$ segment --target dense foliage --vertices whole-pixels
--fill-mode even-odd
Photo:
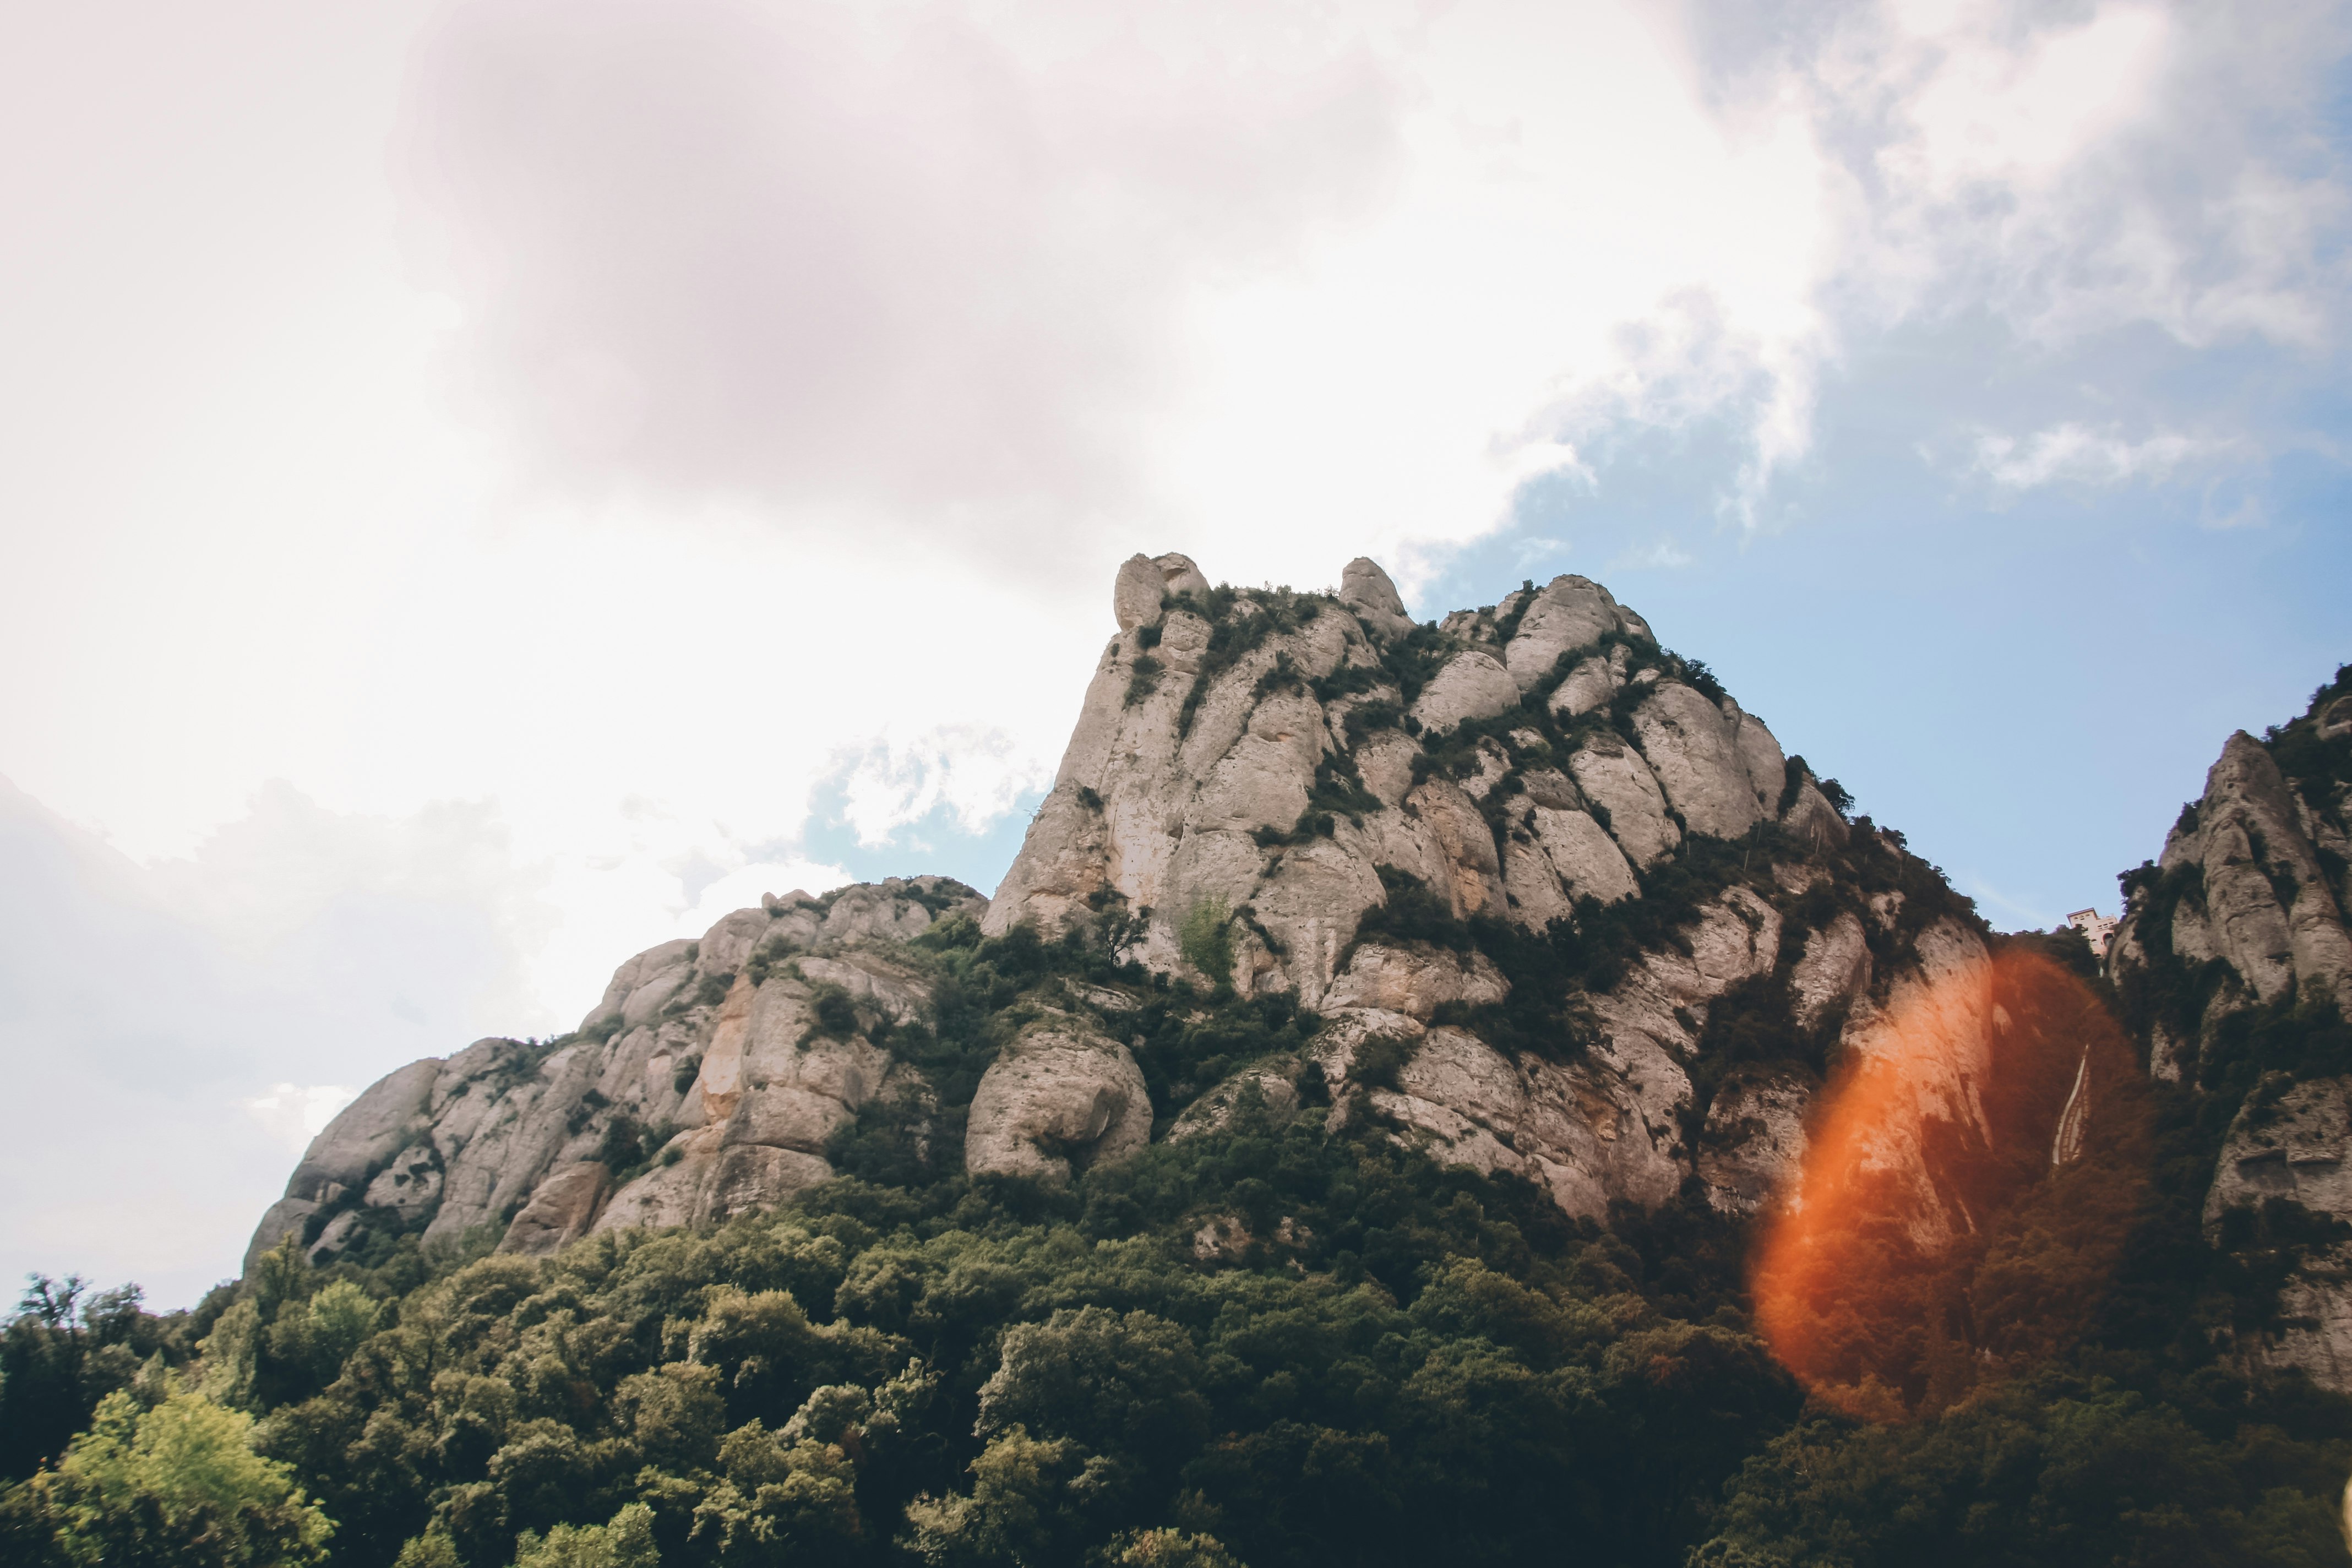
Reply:
[[[1221,1133],[1173,1142],[1062,1188],[951,1178],[898,1188],[848,1178],[710,1232],[602,1234],[548,1261],[506,1257],[312,1271],[289,1248],[206,1312],[201,1393],[173,1388],[163,1351],[110,1400],[88,1453],[13,1493],[5,1515],[12,1561],[95,1562],[85,1543],[190,1489],[147,1469],[146,1492],[73,1478],[127,1469],[143,1410],[252,1416],[260,1463],[229,1478],[213,1506],[255,1535],[213,1531],[214,1555],[112,1555],[105,1561],[300,1562],[330,1519],[335,1563],[436,1565],[830,1563],[1306,1564],[1566,1557],[1604,1563],[2319,1563],[2335,1547],[2330,1498],[2352,1462],[2352,1405],[2294,1382],[2249,1384],[2220,1363],[2208,1338],[2234,1300],[2196,1229],[2201,1183],[2176,1180],[2135,1226],[2094,1338],[1916,1424],[1872,1425],[1811,1408],[1748,1331],[1738,1229],[1688,1203],[1606,1230],[1569,1223],[1533,1190],[1433,1165],[1359,1129],[1333,1136],[1322,1107],[1284,1120],[1250,1102]],[[29,1313],[10,1332],[56,1332]]]
[[[320,1271],[286,1248],[193,1315],[148,1316],[130,1295],[40,1284],[0,1340],[12,1478],[0,1531],[11,1562],[283,1562],[326,1554],[365,1568],[627,1568],[809,1558],[847,1564],[1316,1564],[1565,1555],[1599,1563],[2303,1563],[2332,1559],[2332,1492],[2352,1463],[2352,1404],[2291,1380],[2248,1382],[2217,1353],[2220,1331],[2273,1310],[2283,1272],[2256,1244],[2207,1247],[2199,1214],[2219,1139],[2200,1090],[2157,1085],[2153,1195],[2128,1231],[2092,1332],[1916,1421],[1874,1425],[1805,1402],[1748,1330],[1745,1231],[1696,1196],[1601,1227],[1569,1222],[1532,1188],[1438,1167],[1387,1141],[1360,1104],[1342,1133],[1314,1100],[1286,1118],[1246,1096],[1230,1124],[1057,1187],[961,1178],[955,1110],[1025,1011],[1075,981],[1137,978],[1087,943],[983,940],[955,920],[923,940],[939,1005],[890,1046],[925,1066],[948,1112],[924,1129],[874,1118],[835,1141],[846,1176],[782,1210],[701,1233],[599,1235],[556,1258],[422,1257],[411,1241]],[[1248,1061],[1299,1052],[1315,1023],[1283,1002],[1203,995],[1181,984],[1150,986],[1124,1022],[1159,1105],[1179,1105]],[[1770,1058],[1803,1047],[1765,994],[1710,1026],[1704,1054]],[[1494,946],[1400,881],[1391,903],[1402,937]],[[174,1473],[175,1456],[250,1437],[255,1465],[199,1464],[208,1492]],[[1909,876],[1895,845],[1857,834],[1849,876]],[[2065,1257],[2026,1248],[2019,1268],[2078,1289]],[[1755,885],[1738,859],[1700,847],[1708,880]],[[2025,940],[2078,971],[2088,957],[2074,936]],[[1841,913],[1769,889],[1803,925]],[[163,1444],[165,1430],[200,1430],[211,1447]],[[2265,1026],[2340,1029],[2333,1016]]]
[[[1251,1563],[1407,1561],[1443,1552],[1497,1561],[1574,1536],[1605,1560],[1669,1561],[1697,1536],[1723,1479],[1795,1414],[1798,1401],[1727,1303],[1701,1323],[1663,1313],[1641,1254],[1593,1227],[1573,1227],[1530,1189],[1498,1187],[1370,1140],[1327,1137],[1319,1110],[1283,1123],[1249,1106],[1223,1134],[1167,1144],[1066,1190],[953,1180],[910,1191],[845,1180],[814,1191],[793,1211],[742,1219],[708,1235],[601,1235],[551,1261],[494,1256],[456,1267],[402,1294],[352,1268],[311,1274],[289,1248],[213,1327],[203,1385],[223,1406],[260,1415],[260,1444],[336,1521],[335,1562],[508,1563],[527,1530],[543,1556],[560,1528],[639,1519],[664,1562],[727,1563],[807,1554],[833,1562],[1073,1563],[1118,1538],[1131,1553],[1225,1552]],[[363,1329],[334,1363],[316,1348]]]

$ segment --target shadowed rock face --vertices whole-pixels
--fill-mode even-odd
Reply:
[[[1118,1021],[1138,1000],[1116,988],[1050,982],[1024,998],[1023,1024],[967,1091],[965,1168],[974,1173],[1061,1181],[1145,1146],[1216,1128],[1241,1108],[1358,1118],[1452,1162],[1533,1182],[1571,1215],[1673,1201],[1693,1176],[1719,1207],[1763,1203],[1801,1152],[1815,1066],[1842,1037],[1863,1038],[1889,988],[1916,979],[1929,956],[1982,948],[1964,905],[1906,900],[1882,889],[1933,872],[1858,830],[1706,675],[1656,645],[1646,622],[1580,576],[1528,586],[1485,608],[1416,626],[1385,571],[1360,558],[1333,595],[1216,588],[1189,558],[1130,557],[1111,595],[1118,633],[1102,655],[1055,783],[992,902],[938,877],[792,895],[723,918],[698,941],[664,942],[618,969],[579,1031],[547,1043],[491,1039],[386,1078],[323,1131],[254,1237],[257,1251],[295,1233],[322,1258],[386,1229],[420,1230],[436,1247],[491,1239],[530,1254],[619,1226],[703,1224],[772,1205],[831,1175],[844,1131],[883,1113],[930,1129],[941,1089],[894,1046],[938,1024],[935,954],[906,944],[960,913],[992,935],[1077,933],[1118,960],[1206,988],[1229,958],[1232,987],[1245,998],[1286,995],[1323,1026],[1306,1052],[1244,1064],[1188,1104],[1154,1105]],[[1780,1022],[1750,1039],[1738,1071],[1707,1061],[1728,1024],[1759,1009]],[[1753,1060],[1755,1037],[1805,1059]]]
[[[2261,741],[2242,731],[2228,737],[2200,799],[2183,809],[2157,861],[2126,877],[2127,906],[2108,949],[2107,968],[2130,1026],[2147,1044],[2153,1074],[2225,1094],[2267,1063],[2221,1056],[2230,1035],[2263,1022],[2291,1036],[2352,1009],[2352,943],[2346,915],[2352,895],[2352,706],[2342,672],[2301,717]],[[2263,1071],[2230,1127],[2204,1210],[2209,1238],[2225,1245],[2274,1197],[2327,1221],[2351,1222],[2352,1079],[2326,1076],[2299,1082],[2284,1071]],[[2280,1297],[2274,1327],[2240,1332],[2237,1350],[2248,1363],[2302,1367],[2325,1387],[2352,1391],[2352,1245],[2309,1243]]]
[[[2273,1200],[2284,1200],[2301,1209],[2339,1220],[2352,1219],[2352,1079],[2334,1077],[2297,1084],[2274,1077],[2251,1096],[2230,1129],[2208,1197],[2204,1218],[2208,1242],[2225,1242],[2225,1226],[2235,1215],[2250,1217]],[[2324,1387],[2352,1389],[2352,1242],[2319,1245],[2305,1255],[2281,1293],[2276,1327],[2239,1335],[2239,1351],[2249,1363],[2302,1368]]]

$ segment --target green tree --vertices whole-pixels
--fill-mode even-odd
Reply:
[[[624,1507],[606,1525],[599,1526],[556,1525],[542,1537],[526,1530],[518,1538],[514,1568],[657,1568],[660,1559],[653,1533],[654,1511],[643,1502]]]
[[[289,1467],[254,1452],[252,1418],[194,1393],[173,1392],[145,1412],[128,1391],[117,1391],[100,1404],[90,1430],[75,1439],[56,1471],[45,1471],[29,1483],[35,1510],[52,1532],[57,1557],[66,1563],[127,1568],[236,1568],[246,1564],[298,1565],[322,1562],[333,1524],[297,1485]]]
[[[184,1346],[173,1338],[176,1325],[142,1311],[140,1288],[134,1284],[96,1292],[77,1274],[60,1280],[37,1273],[30,1275],[16,1312],[0,1330],[0,1480],[24,1477],[59,1457],[105,1394],[131,1384],[144,1360],[160,1352],[174,1363],[184,1358]]]
[[[1232,910],[1223,899],[1212,896],[1196,900],[1184,916],[1179,927],[1179,949],[1183,959],[1221,989],[1230,985],[1234,966],[1231,936]]]
[[[1120,1314],[1100,1307],[1055,1311],[1046,1323],[1016,1325],[1005,1334],[1001,1365],[981,1391],[977,1428],[983,1435],[1014,1426],[1076,1438],[1096,1453],[1114,1454],[1155,1468],[1179,1463],[1205,1438],[1211,1411],[1198,1386],[1203,1373],[1192,1339],[1178,1325],[1141,1310]]]
[[[1100,1568],[1245,1568],[1214,1536],[1185,1533],[1169,1527],[1129,1532],[1115,1539],[1096,1559]]]
[[[1028,1564],[1053,1560],[1075,1524],[1070,1507],[1075,1484],[1087,1480],[1078,1446],[1066,1440],[1037,1440],[1019,1425],[997,1436],[970,1467],[974,1484],[969,1496],[919,1497],[905,1509],[908,1528],[900,1543],[934,1568],[974,1568],[1004,1563]]]

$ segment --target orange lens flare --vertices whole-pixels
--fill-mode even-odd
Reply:
[[[1771,1351],[1826,1405],[1863,1419],[1900,1420],[1949,1405],[1976,1387],[2063,1351],[2089,1328],[2146,1191],[2147,1120],[2146,1082],[2115,1018],[2086,984],[2039,952],[2014,945],[1985,960],[1963,962],[1897,992],[1882,1016],[1848,1037],[1848,1057],[1816,1105],[1804,1159],[1776,1197],[1750,1269],[1757,1322]]]

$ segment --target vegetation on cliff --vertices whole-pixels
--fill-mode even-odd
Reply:
[[[2294,1377],[2250,1380],[2225,1364],[2208,1329],[2231,1300],[2197,1232],[2202,1183],[2175,1178],[2138,1222],[2091,1338],[1916,1423],[1870,1424],[1811,1406],[1748,1329],[1740,1227],[1694,1197],[1604,1226],[1570,1221],[1532,1187],[1436,1165],[1322,1104],[1282,1114],[1248,1097],[1227,1124],[1060,1185],[906,1172],[907,1185],[843,1177],[782,1208],[700,1231],[600,1233],[551,1258],[424,1257],[411,1240],[380,1266],[310,1268],[290,1245],[194,1315],[148,1318],[121,1297],[26,1310],[10,1325],[0,1425],[45,1401],[106,1399],[97,1428],[70,1452],[22,1452],[4,1513],[11,1562],[308,1562],[415,1568],[816,1561],[845,1564],[1377,1563],[1566,1555],[1605,1563],[2320,1563],[2336,1549],[2332,1495],[2352,1462],[2352,1404]],[[220,1468],[204,1512],[170,1457],[128,1461],[158,1411],[221,1447],[250,1419],[249,1463]],[[1174,998],[1196,1032],[1252,1037],[1270,1023],[1255,1004]],[[1080,965],[1072,948],[1024,948],[1041,973]]]

